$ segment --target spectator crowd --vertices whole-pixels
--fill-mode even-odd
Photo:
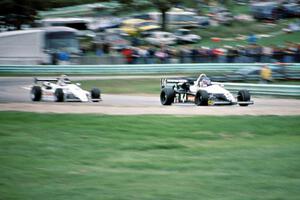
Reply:
[[[222,47],[211,48],[207,47],[183,46],[179,48],[167,46],[161,46],[160,48],[143,46],[137,47],[129,47],[117,51],[107,50],[100,56],[107,56],[111,55],[123,57],[126,64],[143,64],[176,63],[272,63],[276,62],[289,63],[300,63],[300,44],[296,43],[287,42],[285,46],[263,46],[256,44],[229,46],[226,45]]]

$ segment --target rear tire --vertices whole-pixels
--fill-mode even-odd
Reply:
[[[203,90],[199,90],[196,94],[195,99],[195,104],[198,106],[207,106],[208,104],[208,99],[209,97],[207,92]]]
[[[240,90],[238,93],[237,100],[243,102],[243,101],[245,102],[250,101],[251,97],[251,96],[248,90]],[[250,104],[238,104],[241,106],[247,106]]]
[[[96,88],[92,88],[91,92],[89,93],[91,93],[91,97],[93,102],[99,102],[100,101],[101,93],[100,89]]]
[[[170,105],[174,102],[175,94],[174,90],[171,88],[164,88],[161,92],[160,96],[160,100],[162,105]]]
[[[32,101],[40,101],[42,96],[42,90],[40,86],[33,86],[31,90],[31,97]]]
[[[55,90],[56,103],[57,102],[63,102],[64,100],[64,96],[63,89],[59,88]]]

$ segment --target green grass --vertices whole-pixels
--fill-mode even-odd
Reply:
[[[98,80],[90,80],[80,81],[81,84],[84,89],[89,90],[94,87],[100,88],[103,93],[118,94],[159,94],[160,90],[160,79],[158,78],[149,78],[143,79],[140,78],[136,79],[120,79]],[[275,81],[271,84],[299,85],[300,83],[299,81]],[[192,77],[195,75],[190,75],[187,77]],[[254,81],[250,83],[258,83],[258,81],[254,82]]]
[[[238,200],[243,199],[263,200],[274,199],[299,199],[300,175],[299,171],[300,165],[300,134],[299,116],[291,117],[262,116],[258,117],[245,116],[231,117],[215,117],[135,116],[68,115],[56,114],[39,114],[16,112],[0,112],[0,199],[8,200],[13,199],[32,200],[30,199],[57,200],[64,199],[83,200],[101,199],[108,200],[130,200],[183,199],[187,200],[206,199]]]
[[[272,34],[281,32],[282,28],[286,28],[289,23],[295,21],[295,19],[280,20],[277,24],[271,25],[272,24],[263,23],[255,21],[251,22],[235,22],[230,26],[223,26],[225,25],[215,27],[211,26],[206,29],[198,29],[194,32],[199,35],[203,38],[200,42],[194,45],[198,46],[219,47],[225,45],[246,45],[248,41],[244,40],[228,41],[212,42],[210,37],[230,38],[234,38],[240,35],[244,35],[247,36],[251,33],[258,34]],[[258,44],[263,45],[285,45],[285,41],[296,42],[300,42],[300,32],[295,32],[289,34],[281,33],[272,37],[258,39]]]
[[[89,90],[94,87],[101,88],[102,93],[121,94],[158,94],[160,91],[160,79],[158,78],[153,78],[148,79],[121,79],[99,80],[92,80],[80,81],[81,84],[82,82],[82,87],[87,90]]]

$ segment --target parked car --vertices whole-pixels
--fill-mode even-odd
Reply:
[[[171,29],[178,28],[197,28],[200,26],[198,17],[196,12],[190,11],[189,11],[178,8],[171,8],[166,14],[166,20],[169,28],[170,27]],[[148,13],[151,17],[153,19],[158,23],[162,22],[161,21],[161,13],[159,12],[151,12],[149,13]]]
[[[177,41],[179,44],[190,43],[195,43],[202,39],[201,38],[199,35],[193,34],[192,34],[190,30],[186,29],[179,29],[174,32],[175,37],[176,35]]]
[[[102,45],[105,44],[109,44],[109,45],[112,49],[116,49],[117,50],[122,49],[129,46],[130,44],[130,42],[122,37],[121,35],[113,33],[107,34],[109,33],[98,33],[95,38],[95,43],[98,44]]]
[[[153,31],[155,32],[151,32],[148,37],[145,38],[145,41],[150,44],[159,46],[162,45],[172,45],[176,44],[177,40],[176,36],[173,34],[168,32],[158,31]]]
[[[131,18],[133,19],[128,19],[123,21],[122,23],[121,30],[130,35],[135,35],[144,32],[152,31],[156,31],[160,29],[160,26],[156,24],[152,21],[149,21],[141,19],[137,19]]]
[[[212,19],[215,20],[221,24],[231,24],[234,19],[232,14],[228,9],[221,7],[213,7],[210,12],[209,17],[210,15]]]
[[[200,27],[204,28],[202,27],[206,27],[210,25],[210,22],[209,17],[205,16],[196,16],[195,18],[197,19],[198,23],[200,26]]]
[[[92,19],[88,18],[47,18],[40,20],[40,22],[43,27],[53,27],[60,26],[69,27],[77,30],[78,31],[77,34],[79,37],[93,37],[95,36],[94,32],[90,30],[90,25],[92,21]]]
[[[280,5],[276,2],[259,2],[257,3],[252,3],[250,9],[252,14],[255,19],[262,20],[275,20],[279,18],[280,12],[278,12],[278,5]]]
[[[283,11],[283,17],[300,17],[300,5],[295,3],[286,3],[288,4],[284,4],[282,5]]]

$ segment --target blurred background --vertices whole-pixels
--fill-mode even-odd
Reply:
[[[229,0],[210,1],[196,0],[127,0],[112,1],[82,0],[51,0],[47,1],[39,0],[2,0],[0,4],[0,64],[52,64],[57,65],[64,64],[87,64],[91,65],[106,64],[149,64],[172,63],[293,63],[300,61],[300,8],[299,1],[292,0],[284,1],[263,1]]]

